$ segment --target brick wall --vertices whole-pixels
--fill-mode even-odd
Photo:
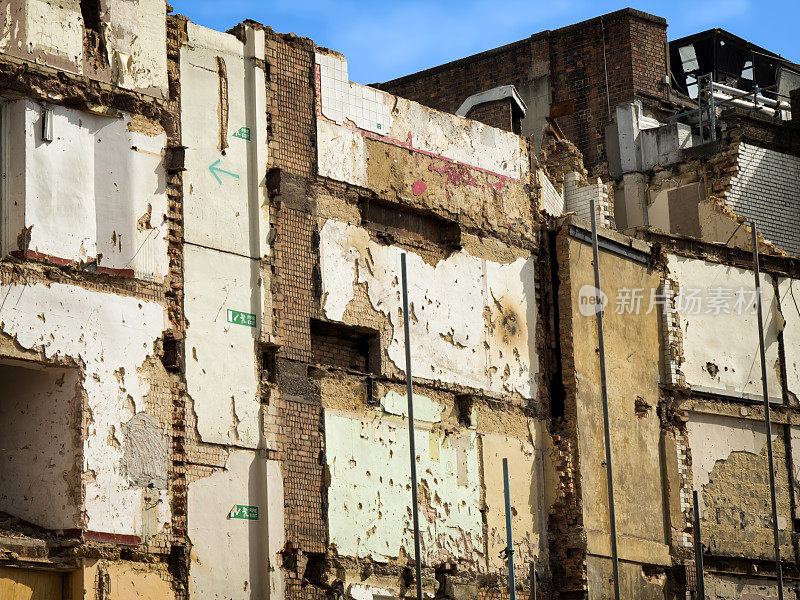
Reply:
[[[504,99],[483,103],[472,108],[465,117],[482,122],[493,127],[520,134],[520,123],[519,114],[515,114],[511,99],[506,98]]]
[[[634,10],[627,9],[554,31],[551,36],[550,57],[552,99],[554,103],[571,103],[571,113],[559,118],[558,122],[564,133],[581,151],[587,166],[591,167],[605,160],[604,129],[610,122],[609,105],[612,113],[617,104],[633,98],[636,93],[658,94],[660,89],[658,82],[666,73],[666,20]]]
[[[633,9],[625,9],[554,31],[546,31],[521,41],[382,84],[377,87],[443,111],[454,112],[469,95],[502,85],[514,84],[519,89],[536,77],[550,75],[552,102],[561,103],[566,114],[557,120],[567,137],[577,145],[590,168],[605,160],[604,129],[609,122],[609,109],[639,94],[661,97],[664,93],[662,79],[667,74],[665,45],[667,41],[665,20]],[[606,69],[608,73],[608,97],[606,93]]]
[[[348,369],[358,370],[364,372],[368,370],[368,341],[362,336],[346,336],[343,332],[323,331],[312,327],[311,333],[312,357],[313,363]]]
[[[313,83],[314,43],[310,40],[289,35],[279,35],[266,27],[267,44],[266,57],[268,80],[268,131],[270,155],[270,164],[279,167],[297,175],[312,177],[315,157],[314,141],[316,132],[314,116],[314,88]]]
[[[800,179],[800,157],[790,155],[743,143],[738,146],[738,172],[731,180],[729,190],[725,197],[726,204],[742,217],[754,220],[764,237],[778,247],[793,254],[800,254],[800,189],[797,184]]]
[[[502,85],[512,84],[519,87],[530,78],[534,56],[539,60],[548,61],[548,48],[546,38],[538,42],[532,39],[526,39],[495,49],[375,86],[397,95],[414,100],[438,110],[454,113],[466,98],[474,94]],[[547,74],[546,65],[540,74]]]

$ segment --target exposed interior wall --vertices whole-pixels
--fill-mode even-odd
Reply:
[[[186,333],[186,367],[188,392],[192,399],[200,440],[207,443],[229,444],[249,448],[258,448],[260,439],[259,422],[260,404],[258,382],[256,347],[261,321],[261,296],[258,261],[215,250],[187,244],[184,249],[185,279],[185,310],[189,326]]]
[[[20,362],[0,363],[0,447],[3,459],[0,463],[0,510],[40,526],[51,529],[78,529],[82,523],[81,446],[80,432],[82,400],[81,383],[77,369],[43,368],[40,364]]]
[[[370,189],[384,199],[418,207],[454,218],[471,226],[507,232],[516,236],[531,236],[532,229],[529,192],[524,187],[529,176],[528,152],[526,143],[514,134],[446,113],[441,113],[382,91],[348,82],[346,61],[338,56],[317,53],[316,57],[318,74],[317,149],[319,175]]]
[[[664,481],[660,419],[658,415],[660,367],[658,310],[648,310],[649,293],[660,285],[660,272],[645,265],[608,252],[600,252],[601,291],[608,301],[604,319],[606,364],[618,541],[620,559],[630,563],[630,585],[643,586],[633,597],[651,594],[641,577],[642,565],[666,567],[672,564],[665,529],[666,508],[662,488]],[[587,552],[591,557],[611,557],[609,517],[597,333],[595,312],[587,309],[586,298],[595,294],[591,246],[573,239],[569,239],[569,283],[571,292],[572,329],[568,334],[574,348],[576,419],[580,485]],[[634,288],[642,290],[642,305],[618,310],[617,298]],[[605,584],[593,590],[605,578],[602,574],[595,579],[589,562],[589,595],[594,598],[608,597]]]
[[[800,255],[800,191],[796,183],[800,178],[800,157],[745,143],[738,145],[737,172],[731,179],[730,188],[725,197],[726,204],[741,216],[755,221],[764,238],[793,255]]]
[[[267,154],[265,100],[266,83],[263,68],[257,66],[250,57],[263,59],[264,32],[248,30],[249,41],[246,45],[234,36],[188,23],[188,42],[181,50],[181,119],[182,141],[187,148],[183,178],[184,192],[185,238],[187,242],[251,258],[257,258],[267,253],[266,235],[270,229],[265,182]]]
[[[342,556],[369,557],[382,562],[414,553],[413,525],[408,507],[410,480],[408,427],[401,418],[389,416],[385,410],[356,418],[325,410],[326,459],[331,478],[328,490],[329,503],[328,518],[331,542]],[[478,446],[474,431],[456,431],[445,436],[441,430],[434,432],[431,423],[419,420],[416,425],[421,533],[425,564],[474,562],[484,549],[480,507]],[[415,401],[424,406],[430,399],[415,395]],[[375,492],[364,493],[367,487]]]
[[[4,201],[6,249],[63,264],[75,262],[87,263],[96,262],[98,268],[160,281],[167,273],[167,200],[163,157],[167,137],[159,125],[127,116],[109,117],[20,99],[6,108],[7,127],[23,133],[10,132],[11,146],[5,150],[15,157],[11,160],[23,169],[24,177],[13,180]],[[52,141],[45,141],[41,135],[44,109],[52,110]]]
[[[735,396],[750,395],[759,399],[762,395],[761,374],[758,358],[759,344],[755,308],[754,276],[751,271],[716,263],[668,254],[669,278],[677,289],[676,312],[680,329],[682,361],[677,367],[680,371],[679,379],[691,388]],[[777,328],[779,318],[771,276],[762,273],[761,280],[768,382],[771,398],[781,399],[781,388],[779,374]]]
[[[432,267],[415,254],[408,254],[409,284],[409,306],[415,317],[410,323],[412,339],[417,340],[411,357],[415,377],[451,382],[496,392],[516,392],[527,398],[535,397],[538,366],[534,335],[536,319],[533,258],[518,258],[509,265],[478,258],[460,250]],[[385,352],[394,372],[405,370],[400,297],[400,259],[403,249],[397,246],[385,246],[371,240],[367,230],[330,219],[322,227],[320,247],[324,314],[331,320],[343,321],[348,305],[355,299],[355,285],[364,283],[371,308],[384,314],[392,324],[392,338],[384,340]]]
[[[773,534],[770,503],[769,478],[767,471],[765,426],[762,420],[754,420],[711,414],[689,413],[688,429],[694,487],[699,492],[703,541],[710,554],[768,560],[774,557]],[[786,557],[793,557],[791,500],[783,427],[774,423],[772,434],[781,554]]]
[[[134,2],[123,0],[98,0],[99,17],[95,23],[84,24],[80,0],[69,0],[58,2],[50,0],[3,0],[0,4],[0,12],[5,18],[5,27],[0,30],[0,51],[20,58],[124,88],[162,98],[167,96],[166,5],[162,0],[141,0]]]
[[[148,409],[149,396],[157,392],[155,379],[145,374],[149,359],[155,354],[155,342],[165,329],[165,313],[163,304],[122,295],[115,295],[67,284],[20,283],[0,286],[0,294],[6,299],[0,331],[11,337],[23,349],[38,352],[42,360],[53,362],[67,361],[80,366],[88,422],[82,448],[83,470],[88,475],[85,479],[85,528],[97,532],[143,537],[143,522],[153,519],[149,527],[159,532],[170,520],[170,508],[165,487],[166,472],[157,477],[132,478],[123,465],[137,464],[136,455],[149,449],[126,443],[125,424]]]
[[[425,386],[415,388],[414,401],[422,547],[425,567],[444,569],[468,581],[477,573],[505,573],[505,562],[500,556],[506,540],[502,458],[508,458],[511,483],[512,528],[514,535],[517,569],[520,581],[527,580],[532,560],[537,559],[540,571],[546,571],[547,542],[546,521],[549,494],[544,487],[545,474],[550,467],[548,437],[543,424],[508,406],[489,405],[475,398],[467,405],[449,392]],[[405,556],[413,556],[413,528],[410,507],[410,478],[406,396],[402,384],[371,384],[358,375],[329,371],[323,379],[321,389],[325,423],[325,453],[328,477],[327,512],[330,542],[339,557],[370,559],[389,566],[402,563]],[[367,404],[367,387],[374,385],[374,405]],[[396,589],[397,581],[383,582],[385,586]]]
[[[268,589],[269,571],[280,567],[268,561],[267,490],[270,486],[263,453],[244,450],[232,450],[229,455],[224,469],[215,471],[208,476],[190,483],[188,499],[188,533],[192,544],[189,593],[192,598],[224,598],[232,600],[263,600],[272,597]],[[236,518],[236,505],[257,507],[257,519]]]
[[[800,280],[785,278],[777,278],[778,284],[778,294],[781,315],[784,320],[784,326],[782,331],[783,337],[786,385],[787,392],[793,400],[800,398]]]

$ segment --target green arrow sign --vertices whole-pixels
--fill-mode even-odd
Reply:
[[[221,159],[219,159],[212,164],[208,168],[211,173],[221,186],[222,184],[222,180],[218,174],[225,174],[235,178],[235,179],[239,179],[239,175],[230,172],[222,169],[217,166],[220,163]]]
[[[233,519],[252,520],[257,520],[259,519],[257,506],[241,505],[236,504],[231,510],[228,516]]]
[[[235,310],[227,309],[227,322],[252,327],[256,327],[256,315],[254,314]]]

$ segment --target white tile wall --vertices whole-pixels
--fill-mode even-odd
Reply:
[[[333,56],[317,53],[316,62],[320,67],[321,103],[322,115],[340,124],[346,119],[352,121],[359,128],[380,134],[388,135],[391,123],[391,110],[384,101],[387,94],[376,89],[349,82],[347,61]]]
[[[754,220],[763,236],[779,248],[796,255],[800,255],[800,157],[790,155],[747,144],[739,144],[738,172],[731,182],[731,188],[725,198],[726,204],[743,217]]]
[[[576,171],[565,174],[564,183],[565,212],[572,212],[589,222],[591,218],[590,207],[590,200],[594,198],[597,215],[597,227],[611,227],[611,215],[608,191],[606,185],[598,178],[595,184],[580,185],[580,175]]]
[[[558,192],[551,182],[549,178],[543,170],[539,170],[538,176],[541,188],[541,208],[548,214],[552,216],[561,216],[565,211],[565,204],[563,194]]]

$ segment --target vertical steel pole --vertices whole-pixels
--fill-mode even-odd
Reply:
[[[603,414],[608,496],[610,521],[613,584],[614,588],[614,600],[620,600],[618,553],[613,478],[612,457],[611,453],[609,417],[606,376],[603,322],[603,308],[600,287],[599,258],[595,200],[591,199],[590,203],[593,250],[596,313],[597,321],[597,330],[599,346],[600,372]]]
[[[751,222],[753,251],[754,271],[756,294],[760,357],[762,376],[762,382],[765,424],[768,454],[768,463],[772,514],[774,546],[777,574],[778,600],[783,600],[783,582],[780,552],[778,521],[775,485],[773,451],[771,433],[771,416],[768,392],[766,359],[765,355],[760,278],[759,265],[759,255],[757,243],[757,230],[755,222]]]
[[[504,495],[505,499],[506,535],[507,539],[506,556],[508,571],[510,600],[516,600],[514,563],[513,556],[514,552],[511,519],[510,488],[508,469],[508,462],[507,458],[503,458]]]
[[[536,571],[535,558],[530,561],[531,590],[530,600],[537,600],[537,588]]]
[[[412,486],[412,508],[414,532],[417,590],[417,600],[422,600],[422,576],[418,505],[416,459],[413,405],[413,394],[411,361],[407,281],[406,254],[402,253],[401,260],[402,294],[404,323],[405,345],[406,376],[408,407],[409,431],[410,459]]]
[[[696,582],[696,600],[705,600],[704,579],[703,554],[703,550],[700,527],[700,519],[698,493],[695,489],[693,492],[694,516],[694,532],[695,554]]]

